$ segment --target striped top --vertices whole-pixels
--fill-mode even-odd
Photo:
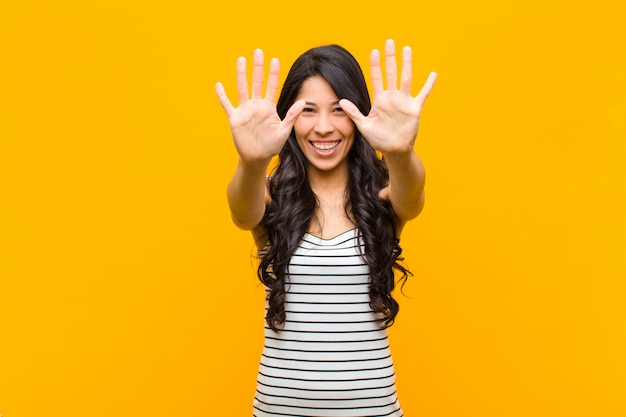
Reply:
[[[369,307],[369,269],[360,255],[364,246],[356,228],[329,239],[323,239],[307,233],[291,258],[286,285],[286,321],[282,332],[275,332],[265,326],[265,344],[259,368],[253,415],[257,417],[349,417],[380,416],[403,417],[396,393],[394,369],[388,342],[387,330],[380,325],[379,316]]]

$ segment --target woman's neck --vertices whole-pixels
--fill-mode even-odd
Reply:
[[[347,165],[345,164],[331,171],[321,171],[309,168],[308,173],[308,179],[312,190],[318,198],[328,202],[340,200],[344,202],[348,183],[348,172]]]
[[[347,201],[347,196],[348,174],[347,169],[343,170],[335,170],[331,172],[309,172],[309,182],[312,190],[316,196],[318,203],[317,209],[309,227],[309,232],[317,236],[324,238],[328,238],[333,237],[347,230],[354,228],[355,224],[349,211],[349,205]]]

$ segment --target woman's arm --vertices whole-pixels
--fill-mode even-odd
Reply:
[[[237,62],[237,86],[239,105],[235,108],[227,96],[221,83],[216,83],[216,91],[218,98],[228,117],[235,146],[239,155],[239,162],[227,189],[227,196],[233,221],[239,227],[248,231],[257,228],[263,217],[267,200],[266,180],[267,168],[273,156],[277,155],[288,138],[296,118],[301,112],[304,106],[302,101],[294,103],[283,120],[277,115],[275,102],[278,85],[279,63],[275,58],[271,60],[265,97],[261,97],[264,81],[264,59],[262,51],[258,49],[254,53],[253,67],[251,84],[252,90],[249,96],[246,74],[246,60],[242,56]]]
[[[398,217],[400,225],[399,229],[408,221],[418,216],[421,212],[423,208],[425,199],[424,189],[425,181],[425,173],[423,165],[416,152],[412,151],[406,154],[383,155],[387,164],[389,172],[389,183],[384,192],[387,198],[391,203],[395,213]]]
[[[414,147],[417,136],[422,108],[436,80],[436,73],[431,73],[417,97],[411,97],[412,69],[412,50],[408,47],[403,48],[400,85],[398,89],[395,47],[393,40],[387,40],[385,47],[385,66],[388,90],[384,90],[380,56],[377,50],[371,52],[371,65],[373,96],[373,103],[370,113],[366,116],[362,115],[356,106],[348,100],[341,100],[340,104],[372,147],[381,152],[389,170],[389,185],[381,193],[381,197],[389,199],[400,222],[400,228],[409,220],[414,218],[421,212],[424,202],[424,187],[425,177],[424,168],[421,161],[415,152]]]
[[[229,205],[233,222],[238,227],[245,230],[252,230],[258,226],[264,216],[267,199],[266,182],[266,175],[268,164],[263,162],[248,164],[244,163],[240,160],[228,185],[227,192],[227,198]]]

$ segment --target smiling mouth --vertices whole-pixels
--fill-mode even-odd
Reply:
[[[341,141],[325,142],[320,142],[310,141],[310,142],[315,149],[322,151],[328,151],[333,149],[337,147]]]

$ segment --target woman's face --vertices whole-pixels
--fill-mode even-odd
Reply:
[[[315,169],[324,173],[328,173],[340,167],[345,167],[347,163],[347,156],[354,142],[355,134],[355,128],[353,122],[343,111],[339,105],[339,99],[327,81],[319,76],[314,76],[303,82],[297,100],[304,100],[306,104],[304,110],[295,122],[294,129],[298,144],[309,163],[309,169]]]

